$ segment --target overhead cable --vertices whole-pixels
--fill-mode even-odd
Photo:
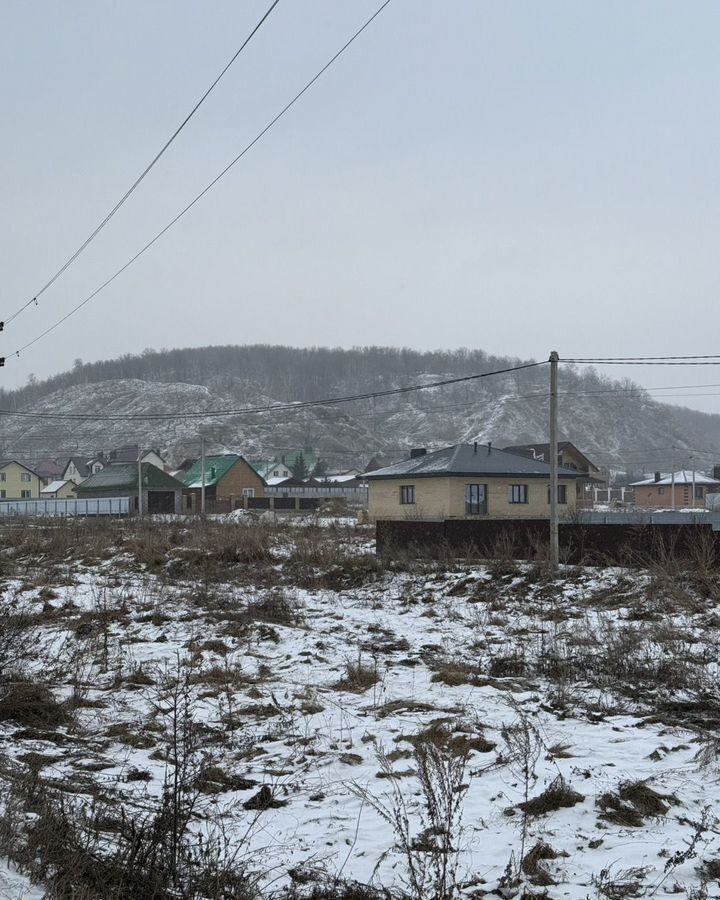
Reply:
[[[141,249],[83,300],[48,328],[13,352],[15,358],[56,329],[87,304],[140,258],[203,198],[245,155],[254,145],[258,143],[350,46],[389,4],[392,0],[385,0],[375,12],[346,42],[335,54],[269,122],[217,176],[211,181],[167,224],[148,241]]]
[[[575,364],[629,365],[720,365],[720,355],[696,355],[694,356],[670,356],[648,357],[612,357],[594,358],[561,358],[560,362]]]
[[[265,13],[244,41],[197,102],[159,151],[112,208],[84,241],[46,283],[25,303],[4,320],[6,326],[31,305],[36,304],[38,299],[72,264],[106,226],[154,167],[230,68],[261,27],[281,0],[274,0]]]

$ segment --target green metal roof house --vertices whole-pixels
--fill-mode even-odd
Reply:
[[[240,454],[206,455],[204,462],[204,475],[206,510],[212,512],[226,512],[245,505],[245,498],[265,496],[265,481]],[[199,509],[203,482],[203,473],[201,460],[196,460],[190,468],[182,477],[183,486],[192,496],[194,509]]]
[[[138,466],[134,462],[109,465],[77,486],[75,495],[79,498],[120,497],[130,497],[132,509],[138,510]],[[142,463],[143,510],[152,513],[180,513],[183,509],[183,483],[150,463]]]

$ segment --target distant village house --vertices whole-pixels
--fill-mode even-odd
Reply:
[[[716,472],[713,477],[690,470],[682,470],[671,474],[655,473],[653,477],[635,482],[631,485],[635,493],[635,504],[637,508],[664,509],[677,508],[706,508],[706,495],[720,493],[720,472]]]
[[[245,506],[248,498],[263,497],[265,493],[265,481],[249,463],[240,454],[224,454],[204,457],[204,478],[201,460],[196,460],[190,468],[180,476],[187,493],[186,508],[200,510],[203,482],[205,487],[206,512],[228,512],[236,508]]]
[[[498,519],[549,518],[550,508],[549,478],[550,466],[544,462],[476,443],[455,445],[430,453],[423,449],[413,450],[409,459],[365,474],[369,487],[368,511],[371,519],[437,519],[479,517]],[[558,503],[562,513],[571,514],[576,508],[575,482],[584,475],[569,469],[559,469]]]
[[[39,497],[41,482],[36,472],[17,460],[0,460],[0,500],[35,499]]]

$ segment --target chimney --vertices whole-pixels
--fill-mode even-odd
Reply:
[[[427,454],[427,448],[414,448],[410,450],[410,459],[414,459],[422,457]]]
[[[661,479],[661,473],[657,471],[654,474],[654,479],[655,483],[658,483]]]
[[[712,475],[713,479],[719,482],[720,482],[720,465],[714,465],[712,471]]]
[[[478,444],[476,440],[474,443],[474,453],[476,454],[477,452]]]
[[[489,455],[491,452],[492,446],[491,442],[488,442],[487,445],[487,451]]]

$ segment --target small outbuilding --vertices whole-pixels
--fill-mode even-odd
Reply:
[[[73,481],[60,479],[52,481],[40,490],[40,499],[66,499],[75,497],[75,485]]]
[[[96,474],[91,476],[76,487],[75,493],[78,498],[96,498],[129,497],[131,510],[138,510],[138,463],[110,464]],[[183,509],[183,496],[184,484],[151,463],[141,462],[142,480],[143,512],[160,514],[165,513],[180,513]]]

